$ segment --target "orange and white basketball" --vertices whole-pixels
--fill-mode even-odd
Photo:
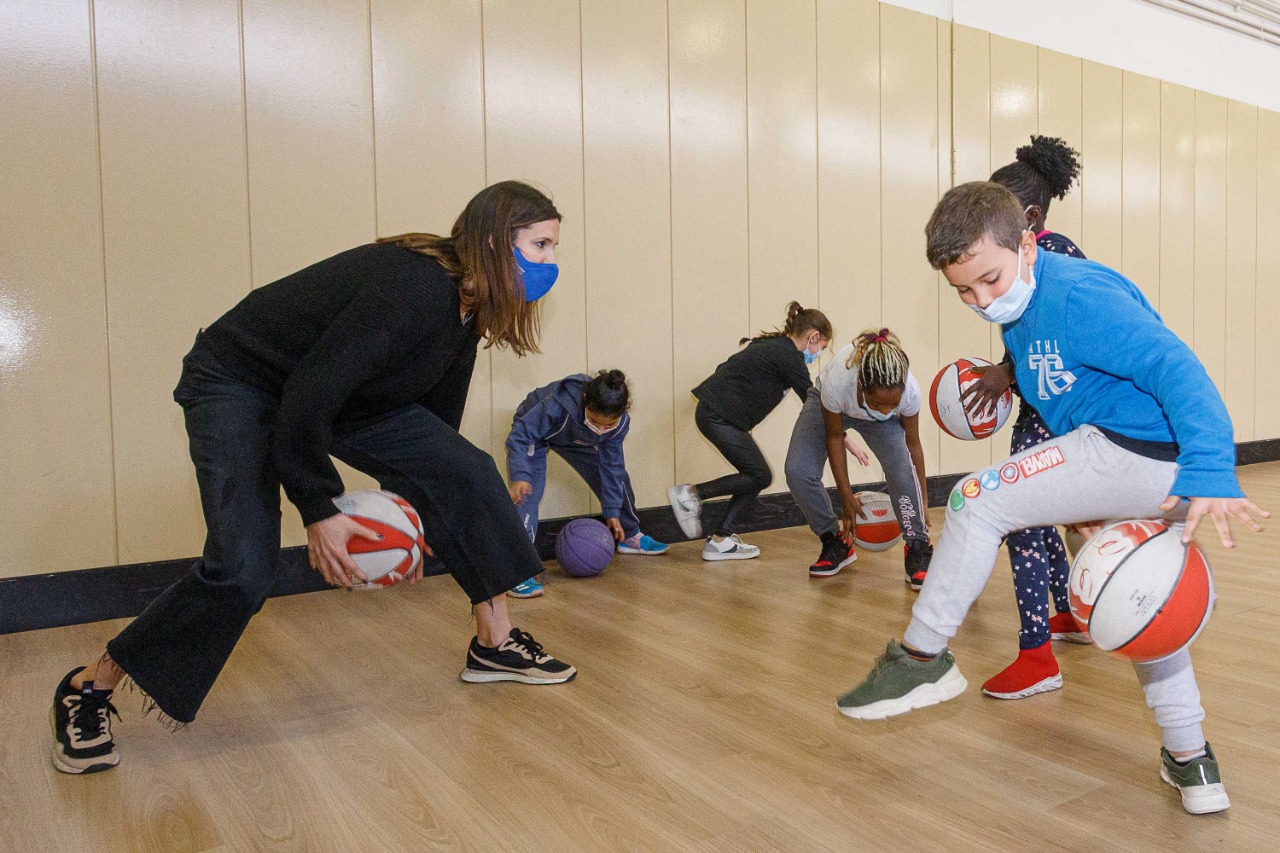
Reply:
[[[344,493],[333,501],[338,509],[364,526],[382,535],[382,540],[374,541],[352,536],[348,542],[348,551],[368,580],[361,588],[374,589],[393,585],[411,574],[419,565],[426,548],[423,528],[419,515],[406,500],[390,492],[374,489]]]
[[[1181,527],[1173,527],[1160,520],[1124,520],[1110,524],[1085,543],[1074,560],[1070,575],[1069,594],[1071,613],[1100,649],[1133,661],[1148,662],[1168,657],[1190,644],[1206,626],[1215,599],[1212,574],[1206,557],[1194,542],[1185,546],[1181,541]]]
[[[901,533],[891,500],[887,494],[879,492],[863,491],[855,493],[861,504],[861,509],[856,518],[854,541],[861,548],[871,551],[881,551],[889,549],[900,539]]]
[[[960,358],[945,366],[936,376],[930,388],[930,406],[934,419],[945,432],[954,437],[965,440],[976,440],[986,438],[1001,428],[1012,410],[1012,393],[1006,390],[998,399],[993,411],[971,417],[966,411],[960,395],[981,377],[973,368],[991,366],[990,362],[980,358]]]

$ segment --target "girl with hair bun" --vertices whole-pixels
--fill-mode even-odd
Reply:
[[[866,330],[836,354],[809,393],[792,433],[786,461],[787,484],[811,529],[823,541],[819,557],[809,568],[810,577],[831,577],[857,558],[852,538],[860,503],[852,492],[845,453],[846,449],[864,466],[870,463],[867,454],[848,440],[846,430],[856,429],[884,468],[888,490],[905,543],[905,579],[913,590],[920,590],[932,555],[927,525],[924,457],[918,427],[922,398],[919,385],[909,368],[909,360],[897,336],[887,328]],[[823,469],[829,460],[842,502],[842,515],[837,518],[823,480]]]
[[[749,559],[759,556],[759,548],[743,542],[735,531],[744,511],[773,480],[767,460],[749,433],[793,390],[803,399],[813,385],[807,367],[815,362],[833,335],[829,319],[818,309],[804,308],[794,300],[788,305],[784,327],[739,341],[747,346],[719,365],[713,375],[697,386],[692,392],[698,400],[694,418],[699,430],[738,471],[704,483],[671,485],[667,493],[676,517],[686,535],[693,539],[702,536],[701,502],[715,497],[730,496],[726,512],[704,544],[703,559],[708,561]]]
[[[575,374],[532,391],[516,410],[506,445],[511,498],[516,505],[530,542],[536,538],[539,506],[545,490],[547,451],[552,449],[581,475],[600,501],[605,522],[614,535],[619,553],[649,556],[665,553],[669,547],[640,532],[631,482],[624,463],[623,442],[630,428],[630,395],[625,375],[619,370],[601,370],[596,375]],[[543,595],[543,586],[537,578],[528,578],[507,593],[513,597],[526,598]]]
[[[1049,640],[1088,642],[1088,636],[1078,628],[1070,612],[1068,596],[1069,561],[1064,541],[1055,527],[1040,527],[1011,532],[1006,540],[1014,576],[1015,598],[1021,625],[1017,660],[983,684],[984,693],[995,698],[1017,699],[1060,688],[1064,682]],[[1051,199],[1063,199],[1080,173],[1078,155],[1061,139],[1033,135],[1030,145],[1017,148],[1016,161],[995,171],[990,180],[1011,189],[1024,209],[1028,227],[1035,235],[1038,248],[1085,260],[1085,255],[1069,238],[1048,230],[1045,223]],[[984,370],[982,379],[966,392],[966,401],[977,407],[985,407],[1008,387],[1020,398],[1020,411],[1012,429],[1011,453],[1022,452],[1053,437],[1045,422],[1014,383],[1012,359],[1007,352],[1001,364]],[[1049,616],[1049,600],[1053,602],[1055,615]]]

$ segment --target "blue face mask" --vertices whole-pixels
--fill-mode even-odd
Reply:
[[[804,361],[806,365],[811,365],[817,362],[820,356],[820,352],[817,353],[811,352],[806,348],[803,352]]]
[[[558,278],[558,265],[554,263],[536,263],[528,261],[523,255],[518,247],[513,247],[513,252],[524,285],[526,302],[532,302],[546,295]]]
[[[1034,272],[1029,267],[1027,281],[1021,277],[1021,272],[1023,259],[1021,248],[1018,252],[1019,265],[1017,276],[1006,292],[994,300],[984,309],[976,305],[969,306],[985,320],[1002,325],[1012,323],[1019,319],[1025,311],[1034,293],[1035,285]]]
[[[886,422],[890,420],[894,417],[892,413],[883,413],[863,405],[864,412],[873,420],[879,422]]]

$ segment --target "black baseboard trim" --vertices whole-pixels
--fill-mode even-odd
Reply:
[[[0,634],[79,624],[138,615],[154,597],[189,571],[192,558],[16,577],[0,580]],[[319,591],[327,588],[321,576],[308,567],[304,547],[282,548],[282,567],[271,592],[272,597]],[[790,493],[765,494],[740,530],[745,533],[802,525],[804,520]],[[660,542],[686,541],[668,506],[639,509],[641,528]],[[1238,443],[1237,465],[1280,461],[1280,438]],[[543,560],[553,559],[555,536],[573,517],[541,521],[535,545]],[[946,474],[927,478],[929,506],[943,506],[953,486],[966,474]],[[704,525],[713,526],[723,515],[726,501],[711,501],[704,505]],[[432,576],[446,573],[439,560],[429,560],[424,573]],[[860,484],[854,488],[873,490],[884,488],[883,482]]]

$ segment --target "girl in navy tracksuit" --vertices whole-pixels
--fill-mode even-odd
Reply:
[[[547,451],[551,448],[577,471],[601,502],[602,513],[618,544],[619,553],[649,556],[665,553],[669,547],[640,532],[632,486],[624,463],[623,442],[630,428],[629,393],[625,376],[620,370],[602,370],[593,377],[578,373],[542,387],[529,394],[516,411],[506,446],[511,498],[518,506],[520,517],[531,540],[536,537],[539,506],[545,489]],[[532,597],[542,594],[542,585],[532,577],[508,593],[516,597]]]
[[[1062,687],[1062,676],[1050,644],[1051,638],[1087,643],[1087,635],[1080,631],[1070,613],[1068,595],[1069,560],[1064,542],[1055,527],[1038,527],[1011,532],[1006,539],[1014,580],[1015,599],[1020,620],[1019,653],[1014,662],[982,685],[985,694],[1000,699],[1018,699]],[[1030,144],[1016,150],[1016,161],[995,171],[990,179],[1009,188],[1019,201],[1039,249],[1082,259],[1086,256],[1068,237],[1049,231],[1044,224],[1052,198],[1063,199],[1080,173],[1078,155],[1062,139],[1033,135]],[[987,371],[982,384],[971,391],[975,397],[993,399],[1009,387],[1021,398],[1019,414],[1012,429],[1011,452],[1019,453],[1054,437],[1038,412],[1014,381],[1012,360],[1007,354],[1002,364]],[[1056,614],[1050,617],[1048,601],[1052,600]]]

